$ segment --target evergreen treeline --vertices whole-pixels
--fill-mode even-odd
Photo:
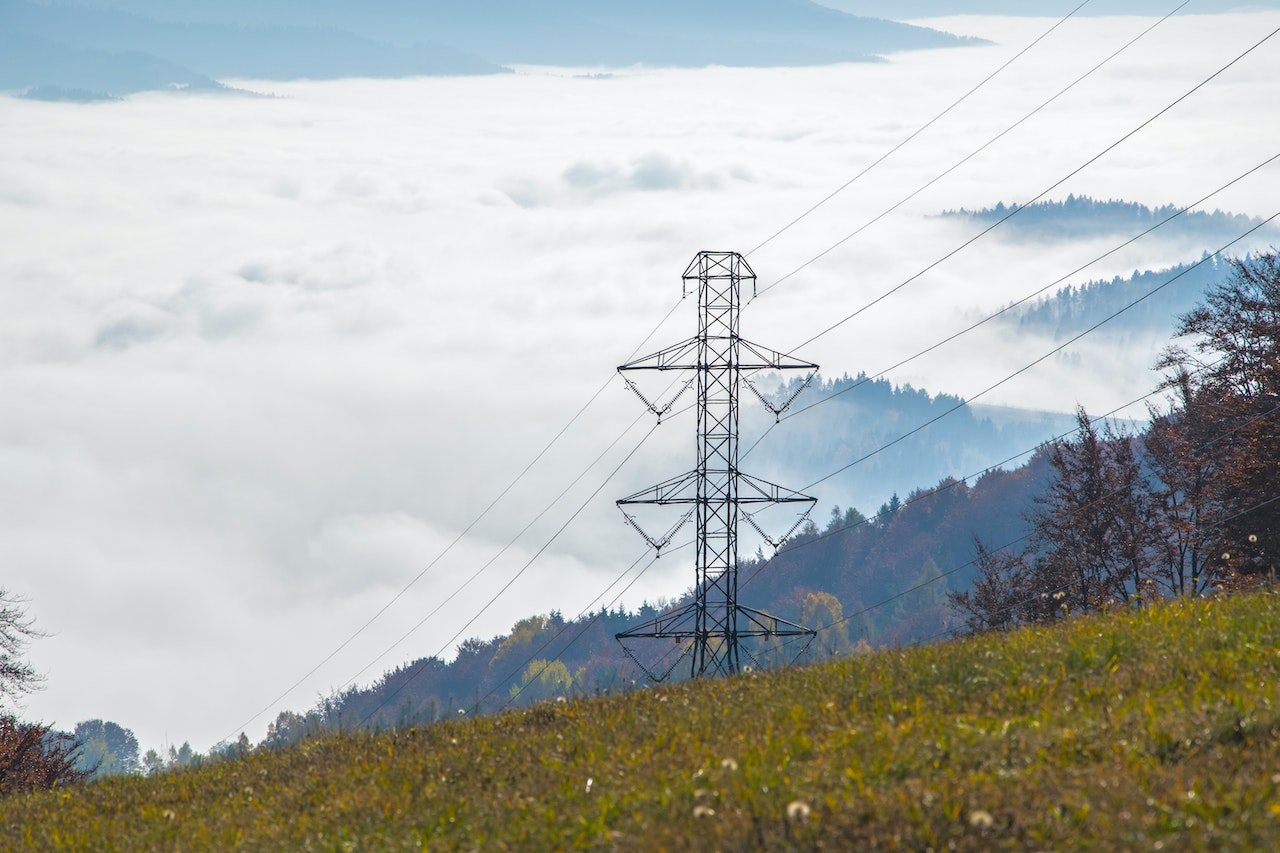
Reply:
[[[1193,245],[1232,239],[1261,222],[1258,218],[1216,210],[1209,212],[1191,210],[1176,216],[1181,207],[1173,204],[1151,207],[1134,202],[1113,199],[1104,201],[1072,194],[1062,201],[1043,201],[1023,206],[998,203],[993,207],[970,211],[964,208],[944,211],[941,216],[967,220],[984,225],[996,222],[1017,211],[1002,227],[1021,239],[1032,238],[1040,240],[1075,240],[1117,233],[1136,235],[1166,220],[1171,220],[1152,233],[1152,238],[1163,239],[1191,240]]]
[[[860,373],[829,380],[818,377],[793,405],[794,415],[742,459],[743,470],[797,488],[824,477],[821,496],[832,503],[869,508],[887,499],[894,483],[934,483],[945,477],[972,475],[1071,429],[1071,417],[1060,413],[1009,410],[998,420],[985,407],[963,406],[963,398],[945,393],[935,394]],[[744,406],[743,422],[754,434],[763,426]],[[945,421],[900,441],[906,433],[945,414]],[[775,397],[786,401],[801,380],[779,387]],[[874,454],[834,477],[827,478],[834,469]],[[744,448],[752,446],[754,439],[746,438]]]
[[[996,320],[1007,325],[1016,325],[1019,332],[1043,334],[1057,340],[1066,340],[1094,326],[1142,297],[1147,297],[1108,324],[1109,332],[1146,332],[1167,336],[1176,326],[1178,317],[1194,308],[1230,266],[1226,260],[1216,256],[1200,264],[1182,264],[1158,271],[1135,271],[1128,277],[1117,276],[1110,280],[1094,280],[1078,285],[1068,285],[1049,297],[1012,308]]]

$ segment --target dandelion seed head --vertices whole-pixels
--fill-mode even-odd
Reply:
[[[794,800],[787,805],[786,812],[788,819],[795,822],[806,822],[811,816],[811,807],[806,802],[799,800]]]

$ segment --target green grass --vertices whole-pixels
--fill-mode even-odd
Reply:
[[[870,655],[823,665],[572,702],[392,734],[334,736],[289,749],[150,778],[127,778],[0,801],[0,849],[47,850],[531,850],[585,848],[634,850],[897,849],[1280,850],[1280,596],[1257,594],[1076,619],[1050,628]]]

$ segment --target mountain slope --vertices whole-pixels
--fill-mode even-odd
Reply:
[[[824,665],[670,686],[374,735],[338,734],[150,778],[129,777],[0,801],[0,847],[25,850],[266,849],[579,849],[647,850],[842,849],[1207,849],[1260,850],[1280,848],[1280,658],[1273,649],[1280,599],[1271,593],[1072,618],[1048,627],[898,651],[865,654]]]
[[[118,95],[180,83],[203,89],[215,85],[210,77],[249,77],[283,79],[304,77],[325,79],[352,76],[395,77],[434,74],[485,74],[506,70],[452,47],[422,42],[399,46],[331,28],[308,26],[215,24],[165,21],[115,10],[0,0],[0,37],[7,45],[0,87],[14,89],[51,84],[101,90]],[[144,54],[165,65],[164,74],[157,68],[137,70],[136,54]]]
[[[499,64],[536,63],[563,65],[600,64],[742,65],[813,64],[866,59],[875,54],[973,42],[929,29],[884,21],[857,18],[804,0],[618,0],[605,4],[582,0],[530,3],[519,0],[440,0],[430,3],[382,0],[356,5],[335,0],[204,3],[157,3],[146,0],[104,0],[69,7],[38,7],[47,16],[56,8],[63,17],[128,13],[136,25],[167,30],[177,23],[203,31],[212,25],[241,28],[278,27],[311,31],[320,28],[404,48],[420,43],[445,44]],[[9,14],[0,13],[0,21],[13,16],[15,7],[36,5],[6,0]]]
[[[822,4],[853,14],[888,18],[898,20],[956,15],[995,15],[1061,17],[1080,4],[1055,0],[821,0]],[[1113,0],[1105,3],[1090,3],[1075,13],[1081,16],[1145,15],[1164,16],[1177,4],[1164,0]],[[1188,14],[1213,14],[1242,10],[1246,11],[1280,8],[1280,0],[1200,0],[1186,10]]]

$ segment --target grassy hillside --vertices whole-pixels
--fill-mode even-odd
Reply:
[[[338,736],[154,778],[127,778],[0,802],[0,849],[190,850],[257,849],[362,850],[477,849],[903,849],[1280,849],[1280,596],[1259,594],[1069,620],[1052,628],[867,655],[832,664],[553,705],[386,735]]]

